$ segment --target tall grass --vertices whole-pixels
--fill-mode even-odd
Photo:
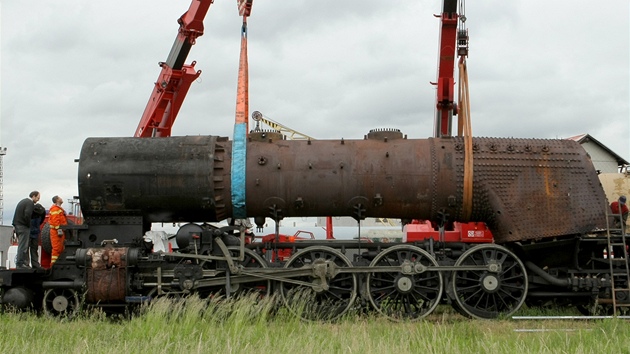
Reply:
[[[261,300],[255,297],[238,300],[213,299],[208,301],[193,297],[183,301],[159,300],[144,308],[137,314],[125,319],[113,319],[98,312],[89,312],[70,320],[22,313],[7,313],[0,315],[0,353],[260,353],[607,353],[630,353],[630,323],[617,319],[594,321],[518,321],[507,319],[488,321],[466,319],[445,307],[441,307],[424,321],[393,323],[375,314],[349,314],[334,322],[309,322],[301,320],[282,307],[277,306],[273,299]],[[544,332],[515,332],[523,328],[545,330]]]

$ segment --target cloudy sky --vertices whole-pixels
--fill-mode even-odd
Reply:
[[[4,161],[4,224],[10,224],[16,203],[34,189],[42,192],[42,204],[48,208],[55,193],[67,199],[78,194],[75,160],[86,137],[133,135],[159,72],[158,62],[165,60],[178,30],[177,18],[187,10],[191,0],[112,0],[106,1],[60,0],[29,1],[1,0],[1,95],[0,146],[8,148]],[[318,139],[339,138],[360,139],[372,128],[399,128],[411,138],[428,138],[433,132],[435,91],[430,82],[436,80],[439,30],[439,20],[432,15],[441,12],[441,1],[365,0],[256,0],[249,22],[250,109]],[[564,138],[588,132],[624,158],[630,160],[629,69],[629,4],[627,0],[488,0],[467,2],[466,14],[470,37],[469,73],[473,134],[477,136],[538,138]],[[202,76],[192,86],[173,128],[173,135],[232,135],[234,117],[241,24],[234,0],[216,0],[205,19],[205,32],[189,55],[187,63],[195,59]]]

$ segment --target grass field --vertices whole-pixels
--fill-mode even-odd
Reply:
[[[560,321],[556,320],[530,321],[506,319],[490,321],[466,319],[446,307],[441,307],[427,319],[417,322],[394,323],[376,315],[350,315],[333,323],[315,323],[302,321],[281,309],[276,312],[271,302],[241,301],[226,302],[206,301],[193,298],[184,302],[158,301],[144,309],[141,314],[125,319],[107,317],[97,312],[85,313],[73,319],[23,313],[5,313],[0,316],[0,353],[265,353],[630,353],[630,322],[621,319]],[[518,315],[536,315],[541,313],[531,310],[524,310]]]

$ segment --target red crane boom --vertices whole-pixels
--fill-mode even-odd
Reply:
[[[467,32],[463,27],[458,30],[458,26],[466,17],[458,13],[459,0],[444,0],[441,20],[440,43],[438,65],[438,73],[436,101],[436,112],[434,128],[434,137],[438,137],[451,136],[452,122],[452,117],[457,114],[457,106],[455,102],[454,94],[455,90],[454,71],[456,56],[466,56],[468,51],[467,40]],[[461,12],[463,12],[463,0],[461,0],[462,4]]]
[[[195,71],[195,60],[190,64],[184,64],[192,46],[196,43],[196,38],[202,35],[204,30],[203,21],[210,7],[214,0],[193,0],[189,8],[178,20],[180,27],[176,38],[166,61],[158,63],[162,69],[155,84],[154,88],[135,133],[134,137],[166,137],[171,135],[171,128],[192,82],[200,75],[202,71]]]

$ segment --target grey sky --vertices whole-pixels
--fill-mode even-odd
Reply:
[[[34,189],[42,191],[42,204],[48,208],[55,193],[67,199],[77,194],[76,162],[84,139],[95,136],[132,136],[160,71],[157,62],[165,60],[178,29],[177,18],[189,8],[190,0],[110,1],[60,0],[28,1],[6,0],[1,1],[1,146],[9,149],[4,159],[4,224],[10,224],[16,203]],[[435,92],[429,82],[436,80],[439,20],[432,15],[440,12],[441,1],[307,0],[255,0],[249,24],[250,113],[255,110],[294,129],[320,139],[334,138],[361,139],[371,128],[399,128],[412,139],[432,136]],[[589,133],[625,159],[630,159],[629,70],[629,4],[627,0],[594,1],[590,0],[488,0],[467,2],[466,14],[470,37],[469,73],[474,136],[539,138],[562,138]],[[205,31],[186,61],[196,60],[202,77],[194,83],[174,126],[172,135],[232,135],[240,39],[240,21],[234,0],[216,0],[205,19]]]

